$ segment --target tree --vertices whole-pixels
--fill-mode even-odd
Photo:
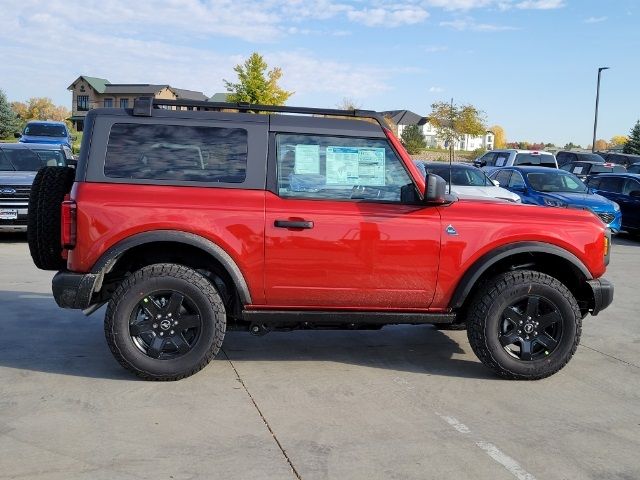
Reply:
[[[404,146],[409,154],[416,154],[421,152],[426,146],[425,138],[422,132],[420,127],[417,125],[409,125],[404,128],[401,135],[401,141]]]
[[[468,104],[460,105],[444,102],[437,102],[432,105],[432,110],[429,119],[436,131],[436,135],[448,145],[450,149],[450,157],[453,158],[453,148],[455,141],[463,139],[465,135],[478,136],[484,135],[487,130],[484,117],[484,113],[472,105]]]
[[[624,145],[623,153],[628,154],[640,154],[640,119],[632,129],[630,133],[628,141]]]
[[[343,110],[354,110],[361,109],[361,105],[355,100],[352,98],[348,97],[344,97],[341,102],[339,102],[336,106],[338,109]]]
[[[582,147],[579,145],[573,144],[573,142],[570,142],[566,144],[565,145],[563,149],[566,150],[578,149]]]
[[[34,97],[29,99],[26,103],[18,102],[12,102],[11,107],[22,123],[32,120],[43,120],[66,121],[69,117],[71,113],[66,107],[55,105],[50,98],[42,97]]]
[[[494,147],[498,149],[505,148],[506,142],[506,137],[504,129],[498,125],[494,125],[489,128],[490,131],[494,133]]]
[[[14,133],[18,131],[19,127],[16,115],[12,109],[5,95],[4,91],[0,90],[0,139],[11,137]]]
[[[229,102],[243,102],[268,105],[283,105],[286,101],[293,93],[285,90],[278,86],[278,82],[282,76],[282,70],[277,67],[267,72],[268,66],[262,56],[255,52],[243,63],[237,65],[233,68],[238,77],[238,83],[234,83],[224,80],[227,91],[230,92],[227,98]]]
[[[609,148],[609,145],[606,140],[601,139],[597,139],[595,143],[595,151],[603,151]]]
[[[624,135],[614,135],[609,142],[610,148],[624,146],[624,145],[628,140],[628,136]]]

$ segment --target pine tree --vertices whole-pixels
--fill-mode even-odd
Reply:
[[[12,137],[15,132],[17,132],[19,127],[17,117],[14,111],[12,110],[4,92],[0,89],[0,139]]]
[[[426,146],[425,138],[419,126],[417,125],[409,125],[403,129],[401,137],[401,141],[404,146],[409,154],[416,154],[421,152]]]
[[[623,153],[628,154],[633,154],[640,155],[640,119],[632,129],[628,139],[623,148]]]
[[[243,102],[267,105],[283,105],[286,101],[293,93],[285,90],[278,86],[278,81],[282,77],[282,73],[281,69],[276,67],[269,71],[267,71],[268,66],[261,55],[255,52],[242,64],[237,65],[233,68],[238,77],[238,83],[234,83],[224,80],[227,91],[230,92],[227,98],[229,102]]]

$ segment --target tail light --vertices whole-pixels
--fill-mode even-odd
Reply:
[[[68,195],[62,203],[61,210],[61,238],[63,249],[73,249],[76,244],[76,212],[77,206],[75,201],[70,200]]]

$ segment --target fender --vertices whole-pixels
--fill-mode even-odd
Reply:
[[[568,261],[583,274],[586,280],[592,280],[592,275],[582,261],[576,256],[560,247],[550,244],[539,242],[517,242],[511,244],[505,245],[490,252],[479,258],[465,273],[456,288],[449,304],[449,308],[456,309],[462,306],[472,288],[483,274],[493,265],[503,259],[513,255],[524,253],[542,253],[554,255],[562,258]]]
[[[208,239],[192,233],[172,230],[155,230],[134,235],[119,242],[108,249],[97,261],[92,268],[91,273],[99,276],[99,281],[95,288],[100,289],[104,275],[110,272],[120,257],[127,251],[134,247],[153,242],[171,242],[180,243],[196,247],[204,251],[220,262],[229,274],[235,284],[241,300],[246,305],[251,303],[251,296],[245,279],[239,267],[229,254],[219,246]]]

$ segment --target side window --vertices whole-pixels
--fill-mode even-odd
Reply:
[[[240,128],[227,128],[175,125],[128,124],[120,123],[112,126],[108,141],[104,172],[107,177],[117,178],[210,182],[233,183],[242,183],[246,176],[247,152],[247,131]]]
[[[509,182],[509,188],[522,189],[526,188],[525,187],[524,179],[520,173],[516,171],[514,171]]]
[[[637,181],[633,179],[626,179],[624,185],[622,192],[623,195],[629,195],[634,191],[640,191],[640,183]]]
[[[588,187],[595,189],[600,189],[600,183],[601,177],[597,176],[596,177],[592,177],[587,179],[586,183]]]
[[[278,174],[278,192],[281,197],[287,197],[321,199],[342,199],[384,201],[400,201],[402,187],[413,183],[401,162],[386,140],[361,138],[353,138],[297,134],[278,134],[276,138],[276,150]]]
[[[494,178],[499,182],[501,187],[507,188],[510,180],[511,175],[511,171],[509,170],[503,170],[498,172]]]
[[[498,167],[509,165],[507,164],[510,154],[509,152],[501,152],[497,154],[495,161],[495,166]]]
[[[600,183],[599,190],[615,193],[621,193],[623,184],[623,179],[614,177],[602,177]]]
[[[490,152],[485,154],[485,155],[481,157],[481,162],[485,162],[485,166],[495,166],[495,163],[496,153],[492,152]]]

